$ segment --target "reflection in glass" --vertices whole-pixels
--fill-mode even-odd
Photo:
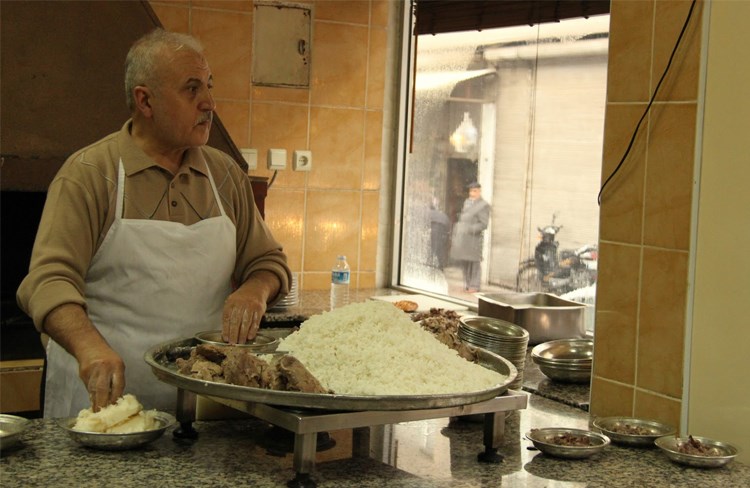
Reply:
[[[480,291],[545,291],[592,303],[595,293],[599,211],[597,201],[601,170],[608,49],[609,15],[538,25],[458,33],[419,36],[417,45],[415,91],[410,151],[405,158],[405,188],[399,285],[475,302],[474,287],[467,287],[459,260],[454,259],[457,229],[472,182],[481,185],[481,197],[490,204],[489,223],[475,235],[481,235]]]

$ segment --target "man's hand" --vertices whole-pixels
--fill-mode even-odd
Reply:
[[[113,403],[122,396],[125,386],[125,366],[123,360],[108,344],[91,322],[82,306],[70,303],[61,305],[50,312],[45,319],[43,329],[50,337],[76,358],[79,366],[79,375],[88,391],[93,411],[97,411],[106,406]]]
[[[243,344],[255,338],[259,329],[261,319],[265,313],[269,297],[274,297],[278,292],[280,285],[277,277],[272,273],[265,271],[260,271],[252,274],[248,280],[228,297],[225,303],[222,318],[222,339],[231,344]]]
[[[79,374],[88,391],[93,411],[97,412],[102,408],[116,402],[123,394],[125,383],[125,366],[120,356],[108,346],[87,352],[84,356],[79,358]]]

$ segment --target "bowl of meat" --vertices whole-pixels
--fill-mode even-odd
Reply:
[[[532,429],[526,434],[526,438],[530,440],[537,449],[546,455],[567,459],[581,459],[590,457],[600,452],[610,444],[610,439],[605,435],[595,432],[581,429],[565,428],[543,428],[541,429]]]
[[[724,466],[729,463],[738,455],[739,451],[736,447],[726,443],[699,436],[680,437],[669,435],[655,439],[655,443],[666,455],[673,462],[687,466],[702,468],[715,468]]]
[[[17,416],[6,414],[0,414],[0,451],[10,450],[18,447],[20,443],[22,435],[28,427],[30,420]]]
[[[653,420],[641,419],[629,417],[602,417],[596,419],[593,423],[593,427],[611,439],[612,443],[635,447],[653,447],[656,439],[664,436],[673,435],[676,431],[674,427]]]

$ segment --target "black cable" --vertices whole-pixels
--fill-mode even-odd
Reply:
[[[641,125],[647,114],[648,114],[660,87],[668,72],[681,41],[691,18],[694,8],[696,4],[696,0],[692,0],[692,2],[687,16],[664,71],[643,114],[635,128],[627,148],[618,164],[614,170],[601,186],[597,199],[600,206],[601,204],[602,194],[606,186],[620,169],[628,155],[633,145]]]

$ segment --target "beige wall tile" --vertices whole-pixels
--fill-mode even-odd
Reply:
[[[350,23],[364,24],[367,25],[369,21],[370,11],[370,2],[361,0],[315,0],[315,12],[314,14],[316,19]]]
[[[244,148],[248,147],[249,141],[250,106],[248,102],[242,101],[217,101],[216,114],[229,133],[232,140],[239,148]]]
[[[652,41],[652,28],[654,4],[653,0],[613,0],[611,4],[610,31],[610,42],[608,58],[608,84],[607,101],[614,102],[648,101],[650,96],[649,85],[650,64]]]
[[[334,264],[337,256],[342,254],[347,256],[347,260],[353,272],[358,270],[360,232],[360,191],[324,191],[308,190],[304,235],[305,239],[304,252],[304,271],[329,271]]]
[[[389,0],[371,0],[371,25],[374,26],[384,27],[388,25],[388,19],[390,15],[390,8],[401,8],[400,3]]]
[[[307,290],[325,290],[330,289],[331,283],[331,272],[330,270],[333,266],[333,261],[330,265],[328,270],[316,272],[305,272],[304,275],[302,289]]]
[[[382,109],[384,102],[385,70],[386,63],[387,41],[387,33],[385,29],[370,29],[370,37],[367,84],[367,107],[371,109]]]
[[[292,172],[292,157],[294,149],[307,149],[308,117],[308,106],[295,104],[265,103],[252,103],[250,147],[257,149],[258,153],[258,170],[252,172],[253,175],[269,175],[273,174],[267,170],[268,149],[285,149],[287,153],[287,169],[279,171],[273,184],[279,187],[304,188],[305,184],[306,173]]]
[[[601,195],[600,220],[600,239],[635,244],[641,244],[645,161],[645,147],[647,130],[646,119],[619,171],[608,182]],[[646,107],[646,104],[608,104],[605,119],[602,183],[614,172],[626,151],[635,128]]]
[[[380,188],[381,179],[382,151],[383,113],[380,111],[367,111],[365,114],[365,122],[364,161],[362,186],[363,190],[376,190]]]
[[[645,248],[643,255],[642,286],[640,300],[637,375],[637,387],[646,389],[676,398],[681,398],[686,299],[687,289],[687,253],[659,249]]]
[[[701,2],[698,2],[670,68],[659,90],[656,100],[686,101],[694,101],[697,97],[700,62]],[[654,30],[654,50],[652,68],[652,86],[650,92],[654,91],[659,80],[662,76],[668,61],[689,11],[691,2],[683,0],[660,0],[656,2]]]
[[[305,202],[305,191],[280,189],[273,186],[266,197],[266,207],[274,210],[266,213],[266,222],[274,237],[282,244],[292,271],[297,272],[302,270],[303,237]]]
[[[253,2],[248,0],[190,0],[193,7],[240,11],[245,12],[251,12],[253,7]]]
[[[357,287],[361,289],[374,288],[376,287],[376,272],[365,271],[357,273]]]
[[[309,100],[309,88],[288,88],[261,86],[252,86],[252,99],[255,101],[266,101],[287,102],[308,104]]]
[[[614,312],[623,316],[636,318],[637,314],[640,260],[640,248],[638,247],[607,243],[601,243],[599,253],[599,270],[597,288],[599,292],[597,298],[597,312]]]
[[[355,107],[364,107],[367,65],[368,27],[322,22],[316,21],[312,45],[311,100],[314,105],[325,105]]]
[[[359,189],[361,185],[363,165],[364,141],[364,110],[325,108],[312,107],[311,111],[310,146],[314,156],[313,163],[314,170],[310,174],[308,181],[311,187],[320,188]]]
[[[252,16],[248,14],[193,8],[192,13],[192,34],[201,40],[204,46],[206,55],[213,74],[214,82],[214,96],[219,99],[224,98],[245,100],[249,98],[252,42]]]
[[[689,246],[691,209],[696,121],[696,103],[686,104],[654,104],[650,115],[651,127],[646,176],[644,232],[644,244],[673,249],[687,250]]]
[[[362,199],[362,223],[360,249],[360,261],[358,269],[362,272],[367,271],[375,272],[376,268],[377,244],[379,217],[379,203],[380,193],[376,191],[374,192],[364,192]]]
[[[150,2],[150,5],[159,19],[160,22],[165,29],[173,32],[190,33],[190,13],[189,4],[186,0],[185,2]]]
[[[636,390],[635,395],[635,401],[634,416],[638,418],[651,419],[665,423],[674,427],[679,431],[680,425],[681,403],[679,400],[656,395],[652,393],[640,390]]]
[[[594,337],[595,349],[595,358],[593,366],[593,375],[633,385],[635,381],[637,317],[619,312],[609,311],[597,311],[596,318],[596,329]]]
[[[631,416],[633,411],[634,395],[634,390],[632,386],[620,384],[596,377],[592,377],[591,392],[590,412],[593,417],[622,416]]]

